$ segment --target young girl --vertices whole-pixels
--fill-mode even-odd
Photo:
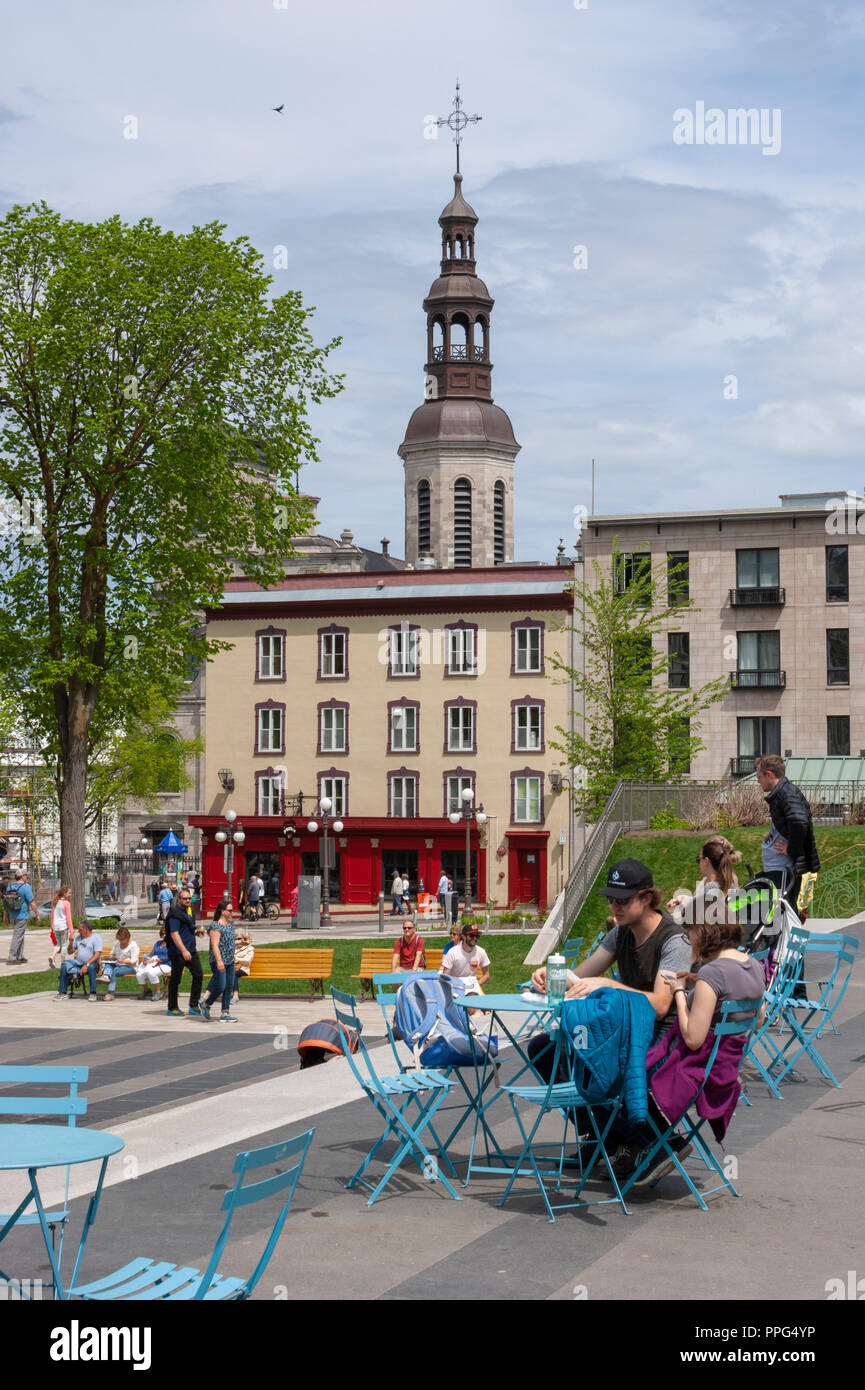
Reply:
[[[58,969],[65,956],[68,943],[72,937],[72,923],[69,896],[71,890],[69,885],[62,885],[54,897],[52,903],[51,929],[54,945],[49,956],[49,968]],[[59,961],[55,962],[55,956],[59,956]]]

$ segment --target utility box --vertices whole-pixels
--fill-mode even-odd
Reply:
[[[299,876],[298,883],[297,924],[299,930],[312,931],[320,929],[321,875],[313,876]]]

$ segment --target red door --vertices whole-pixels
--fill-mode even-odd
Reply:
[[[538,903],[540,899],[540,879],[539,852],[535,850],[529,850],[517,849],[517,889],[518,901],[528,903]]]

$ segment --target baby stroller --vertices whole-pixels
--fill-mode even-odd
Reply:
[[[736,911],[743,930],[742,948],[750,954],[762,959],[766,970],[767,982],[771,980],[786,958],[791,930],[801,925],[799,917],[784,895],[786,880],[782,881],[781,889],[768,877],[756,875],[728,897],[728,904]]]

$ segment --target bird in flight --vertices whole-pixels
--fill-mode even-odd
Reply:
[[[278,106],[271,109],[278,113],[282,113],[284,106],[284,102]]]

